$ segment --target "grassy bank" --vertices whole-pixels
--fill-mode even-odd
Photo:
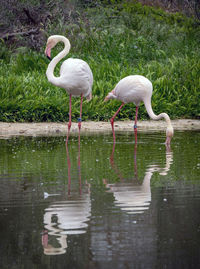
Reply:
[[[195,21],[180,14],[170,14],[158,9],[143,6],[135,2],[126,2],[108,5],[100,5],[77,11],[77,22],[67,23],[60,18],[56,23],[49,25],[46,35],[59,34],[67,36],[70,40],[72,47],[68,56],[82,59],[88,62],[94,74],[93,99],[89,102],[83,101],[83,120],[108,120],[121,103],[114,100],[104,103],[104,98],[120,79],[131,74],[142,74],[152,81],[154,88],[152,100],[152,106],[155,113],[166,112],[173,118],[185,118],[189,117],[196,118],[200,117],[200,107],[199,103],[200,97],[200,28]],[[41,48],[41,53],[22,47],[11,51],[2,42],[0,50],[1,63],[0,68],[0,121],[68,121],[68,96],[63,89],[59,89],[48,82],[45,74],[48,62],[43,53],[45,45]],[[133,119],[135,111],[135,107],[132,103],[124,107],[119,116],[122,119]],[[80,98],[73,98],[72,116],[74,121],[78,118],[79,112]],[[149,118],[142,104],[139,111],[140,118]],[[62,47],[58,45],[51,56],[55,56]],[[58,75],[60,65],[55,69]]]

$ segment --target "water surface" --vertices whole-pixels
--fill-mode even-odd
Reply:
[[[139,133],[137,149],[134,143],[133,133],[116,133],[116,143],[114,148],[112,135],[81,135],[79,147],[77,136],[70,137],[69,146],[66,150],[64,137],[16,138],[0,140],[0,236],[1,240],[0,249],[1,258],[0,263],[0,268],[122,268],[199,268],[200,262],[200,132],[176,132],[175,137],[172,142],[171,150],[166,150],[164,143],[165,138],[162,133]]]

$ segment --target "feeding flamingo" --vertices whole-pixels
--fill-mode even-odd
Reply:
[[[60,70],[60,76],[58,77],[54,76],[54,69],[58,62],[68,54],[71,46],[69,41],[66,37],[59,35],[53,35],[48,38],[45,51],[46,55],[51,61],[48,66],[46,73],[49,82],[59,87],[64,88],[69,95],[69,114],[68,133],[66,143],[68,142],[68,138],[71,126],[71,96],[81,96],[80,111],[80,117],[78,120],[79,133],[80,132],[81,126],[82,106],[83,96],[90,100],[92,96],[93,74],[88,64],[84,61],[80,59],[73,58],[69,58],[62,63]],[[64,49],[56,56],[51,60],[51,50],[59,42],[64,42]]]
[[[137,149],[135,146],[134,153],[134,178],[128,178],[123,175],[117,166],[114,160],[115,143],[113,143],[113,149],[110,158],[110,164],[114,171],[120,179],[117,183],[108,183],[108,179],[103,179],[103,182],[106,186],[108,190],[107,191],[112,193],[115,199],[114,203],[116,206],[121,208],[121,210],[125,211],[129,214],[136,214],[143,213],[150,208],[151,200],[151,187],[150,182],[152,177],[155,172],[159,173],[159,175],[166,176],[170,170],[170,168],[173,162],[173,152],[167,149],[166,152],[166,162],[164,168],[154,163],[150,164],[146,169],[143,181],[138,178],[137,167]]]
[[[153,87],[151,82],[146,78],[144,76],[138,75],[130,75],[120,80],[112,91],[106,96],[105,101],[109,100],[110,99],[117,99],[123,102],[122,103],[121,105],[110,121],[111,123],[113,133],[114,143],[115,141],[114,124],[114,120],[117,115],[123,106],[127,103],[133,102],[136,106],[136,110],[135,123],[134,127],[136,135],[137,137],[137,124],[138,108],[140,104],[140,102],[144,102],[148,115],[154,120],[158,120],[162,118],[164,118],[167,124],[166,135],[166,145],[169,146],[174,133],[170,118],[169,118],[168,114],[164,113],[158,114],[160,115],[155,115],[152,109],[151,103],[151,99]]]

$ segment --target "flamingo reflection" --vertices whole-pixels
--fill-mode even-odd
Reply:
[[[80,150],[80,137],[79,135],[78,152],[78,167],[79,189],[74,190],[71,186],[71,164],[69,154],[68,146],[66,143],[66,149],[68,169],[68,189],[67,196],[64,200],[52,202],[45,210],[44,217],[44,231],[42,235],[42,243],[44,250],[44,254],[49,255],[57,255],[66,253],[67,245],[67,236],[71,234],[81,234],[86,233],[86,229],[88,226],[87,222],[89,221],[91,214],[90,185],[86,183],[83,187],[81,180]]]
[[[138,180],[137,169],[137,144],[135,144],[134,153],[134,164],[135,178],[131,182],[127,182],[119,170],[114,161],[115,144],[114,142],[112,152],[110,158],[110,163],[113,169],[120,179],[120,182],[112,184],[108,184],[104,178],[104,182],[109,192],[112,192],[115,199],[115,205],[121,208],[121,210],[125,211],[129,214],[133,214],[144,213],[145,210],[148,210],[151,202],[151,192],[150,181],[152,176],[154,172],[158,172],[161,175],[167,175],[168,172],[173,161],[173,153],[166,147],[166,162],[164,167],[161,167],[158,165],[153,164],[148,166],[147,170],[146,170],[143,182],[140,184]]]

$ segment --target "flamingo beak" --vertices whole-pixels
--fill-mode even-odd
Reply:
[[[166,130],[166,143],[165,141],[166,146],[170,146],[171,140],[173,136],[174,132],[173,127],[172,126],[168,126]]]
[[[47,56],[47,57],[51,62],[52,58],[51,57]]]
[[[45,230],[42,234],[42,244],[44,247],[48,247],[48,231]]]
[[[52,60],[51,57],[51,47],[47,45],[46,49],[45,50],[45,54],[47,58],[51,61]]]
[[[107,95],[104,100],[104,102],[107,102],[109,99]]]
[[[166,143],[165,141],[166,146],[170,146],[171,140],[172,138],[173,137],[168,135],[166,138]]]

